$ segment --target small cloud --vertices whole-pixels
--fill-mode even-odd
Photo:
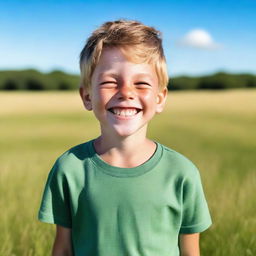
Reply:
[[[212,50],[218,49],[222,46],[214,41],[211,36],[208,32],[202,29],[195,29],[190,31],[180,40],[179,39],[178,45],[183,46],[191,47],[196,48]]]

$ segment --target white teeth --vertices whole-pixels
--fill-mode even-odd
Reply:
[[[114,108],[112,109],[114,114],[116,115],[128,117],[126,116],[135,116],[133,115],[137,114],[137,110],[135,109],[124,109]]]

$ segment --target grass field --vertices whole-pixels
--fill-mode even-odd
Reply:
[[[210,229],[201,235],[201,255],[206,256],[256,256],[256,106],[256,90],[232,90],[217,92],[173,92],[169,96],[165,111],[151,122],[148,136],[180,152],[190,158],[200,169],[205,192],[214,223]],[[0,154],[0,252],[0,256],[45,256],[50,254],[54,233],[54,226],[37,222],[37,213],[45,181],[52,164],[58,156],[72,146],[81,143],[97,136],[99,131],[96,121],[90,112],[84,111],[77,92],[44,92],[40,93],[16,92],[12,93],[0,92],[1,143]]]

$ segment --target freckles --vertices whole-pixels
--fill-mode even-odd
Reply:
[[[143,94],[143,98],[148,101],[152,102],[156,101],[154,100],[156,97],[155,93],[151,92],[146,92]]]
[[[148,94],[144,94],[143,96],[144,100],[149,101],[152,99],[152,95]]]

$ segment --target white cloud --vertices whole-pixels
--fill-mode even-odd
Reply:
[[[200,29],[194,29],[185,34],[185,35],[178,43],[179,45],[184,46],[196,48],[212,50],[217,49],[221,47],[221,45],[215,42],[214,41],[211,36],[206,30]]]

